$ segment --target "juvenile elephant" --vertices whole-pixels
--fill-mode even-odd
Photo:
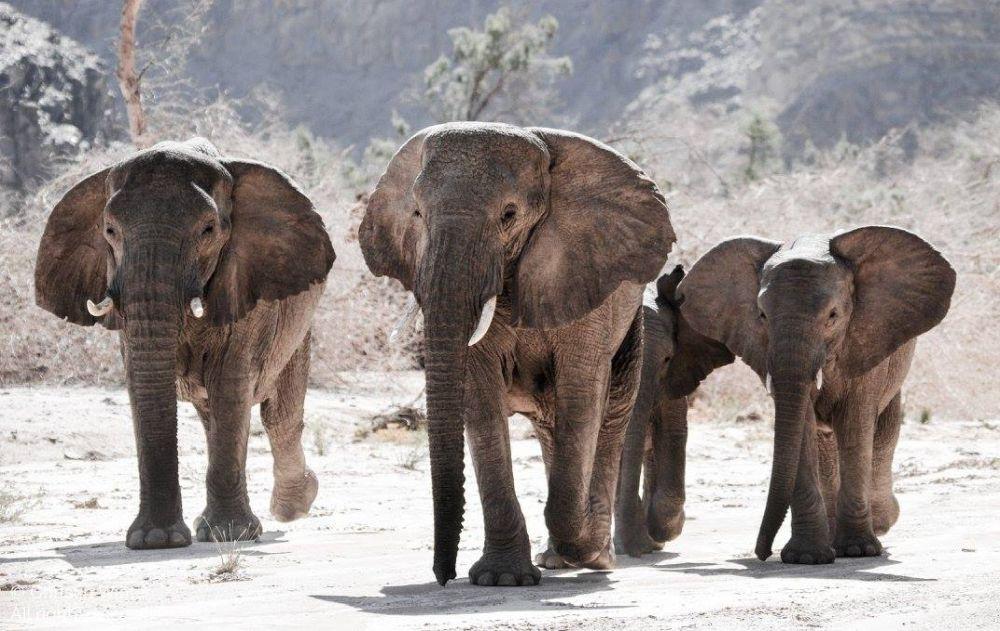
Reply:
[[[639,391],[629,422],[621,460],[615,519],[615,551],[637,557],[645,553],[661,549],[664,543],[680,535],[684,524],[685,478],[688,400],[686,396],[673,397],[666,384],[671,379],[696,385],[713,366],[734,361],[734,357],[723,344],[700,335],[687,324],[680,312],[680,303],[676,296],[676,288],[684,276],[684,269],[677,265],[670,274],[657,279],[655,295],[648,291],[643,309],[643,356]]]
[[[722,343],[756,372],[773,396],[775,411],[774,455],[767,502],[756,545],[756,556],[766,560],[789,505],[792,512],[792,536],[781,552],[782,562],[804,564],[831,563],[835,556],[878,556],[883,548],[876,535],[885,533],[897,520],[899,509],[892,491],[891,465],[901,423],[900,390],[911,363],[916,337],[937,325],[946,316],[955,284],[955,272],[941,254],[916,234],[892,226],[867,226],[832,235],[806,235],[785,244],[753,237],[734,238],[717,245],[697,262],[680,285],[681,315],[699,332]],[[689,391],[691,382],[667,384],[674,395]]]
[[[306,467],[301,442],[312,315],[335,255],[321,219],[306,196],[280,171],[262,163],[224,158],[207,140],[195,138],[183,143],[164,142],[87,177],[73,187],[54,207],[41,238],[35,271],[36,301],[41,307],[78,325],[100,324],[119,333],[136,436],[140,479],[139,513],[127,532],[126,545],[133,549],[189,546],[192,537],[183,519],[179,484],[176,405],[178,397],[193,403],[204,424],[208,440],[207,506],[195,523],[198,541],[256,538],[262,529],[247,500],[245,465],[251,406],[259,403],[275,460],[271,512],[283,522],[306,514],[319,488],[315,475]]]
[[[455,563],[464,510],[463,431],[468,433],[487,528],[483,555],[469,572],[473,585],[527,585],[537,583],[541,574],[533,564],[524,520],[514,489],[506,417],[517,411],[531,416],[541,443],[550,488],[545,513],[552,548],[538,561],[547,566],[558,557],[581,567],[611,567],[610,530],[621,445],[638,384],[642,290],[659,272],[675,239],[664,200],[654,183],[626,158],[597,141],[564,131],[520,128],[503,124],[459,123],[430,127],[416,134],[395,154],[370,198],[360,230],[360,245],[372,273],[398,278],[423,309],[425,327],[427,400],[435,525],[434,574],[441,585],[456,576]]]

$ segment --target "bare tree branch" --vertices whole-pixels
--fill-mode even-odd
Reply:
[[[149,143],[146,132],[147,125],[141,99],[141,78],[145,68],[140,72],[136,71],[135,49],[136,45],[135,37],[137,17],[143,0],[124,0],[122,11],[120,37],[118,44],[118,64],[116,73],[128,116],[130,134],[133,142],[138,148],[145,148]]]

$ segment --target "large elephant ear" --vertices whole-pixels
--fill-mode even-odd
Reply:
[[[906,342],[936,326],[947,315],[956,280],[956,273],[941,253],[917,235],[903,229],[887,226],[869,226],[855,229],[835,236],[830,240],[830,250],[836,256],[847,261],[854,271],[854,310],[845,338],[847,370],[854,375],[863,374],[878,364]]]
[[[119,327],[114,313],[98,318],[91,315],[86,308],[86,300],[101,302],[108,290],[109,247],[103,235],[102,214],[108,200],[108,168],[86,177],[71,188],[55,206],[48,219],[39,245],[35,267],[35,297],[37,305],[75,324],[89,326],[99,322],[111,330]]]
[[[530,130],[542,139],[550,153],[549,210],[535,227],[520,256],[513,291],[513,321],[520,325],[535,328],[556,328],[578,319],[601,304],[624,280],[643,285],[653,280],[661,270],[676,239],[664,198],[654,183],[635,164],[609,147],[592,139],[567,132],[538,128]]]
[[[231,233],[215,271],[206,288],[206,311],[213,325],[229,324],[242,318],[260,301],[275,301],[305,291],[313,285],[324,281],[335,259],[335,253],[321,218],[310,201],[284,173],[266,164],[243,160],[223,160],[222,164],[233,177],[230,215]]]
[[[697,333],[723,344],[729,351],[743,360],[763,379],[766,374],[767,333],[764,323],[760,320],[757,302],[761,270],[764,264],[781,246],[779,242],[752,237],[736,237],[718,244],[696,262],[678,288],[681,305],[681,313],[685,320]]]
[[[366,264],[375,276],[389,276],[400,281],[407,290],[412,290],[416,274],[426,246],[426,233],[425,224],[419,216],[416,200],[413,193],[414,182],[421,170],[421,165],[425,132],[421,132],[408,140],[394,155],[369,198],[359,232],[359,241]]]

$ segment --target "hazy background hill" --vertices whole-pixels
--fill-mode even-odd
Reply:
[[[603,134],[626,113],[682,97],[694,107],[750,107],[768,113],[787,140],[784,153],[799,156],[807,142],[826,148],[843,138],[853,142],[871,141],[909,122],[926,123],[946,112],[967,109],[983,97],[996,97],[1000,91],[1000,4],[978,0],[822,0],[804,3],[793,0],[627,0],[616,2],[545,0],[521,5],[530,18],[550,13],[560,24],[552,52],[571,57],[577,70],[557,87],[563,105],[546,124],[568,124],[590,133]],[[237,98],[267,86],[280,96],[288,121],[346,145],[364,146],[370,136],[386,133],[391,109],[399,109],[417,127],[431,121],[405,94],[423,69],[448,48],[448,28],[478,24],[503,3],[498,0],[286,0],[216,0],[198,26],[204,30],[192,47],[187,69],[194,88],[219,89]],[[112,66],[120,3],[106,0],[47,1],[10,0],[19,11],[42,19],[89,48]],[[186,0],[147,0],[139,27],[140,46],[164,36],[154,30],[158,22],[180,20],[192,4]]]

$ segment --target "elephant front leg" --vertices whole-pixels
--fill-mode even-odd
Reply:
[[[133,399],[134,426],[139,457],[140,503],[138,515],[128,529],[126,536],[126,546],[133,550],[183,547],[191,544],[191,533],[184,521],[178,474],[178,456],[176,406],[176,393],[170,392],[165,394],[166,408],[145,409]]]
[[[826,510],[823,497],[820,491],[816,422],[810,405],[802,437],[802,444],[791,505],[791,523],[792,537],[782,550],[781,558],[784,563],[799,564],[822,564],[833,563],[835,556],[834,550],[830,545],[830,536]]]
[[[613,395],[609,411],[610,363],[596,340],[577,339],[556,354],[555,387],[556,397],[553,459],[549,473],[549,492],[545,513],[552,549],[573,566],[605,568],[613,565],[610,530],[616,484],[627,420],[635,397],[635,380],[626,402]],[[613,424],[605,420],[612,417]]]
[[[658,415],[653,424],[653,449],[652,466],[649,470],[652,481],[646,493],[647,517],[647,528],[652,539],[658,542],[672,541],[680,535],[685,521],[684,505],[686,497],[685,483],[687,426],[687,398],[663,400]]]
[[[206,427],[209,460],[206,481],[206,507],[194,523],[197,541],[216,541],[256,540],[262,532],[261,524],[250,508],[247,492],[245,470],[251,406],[250,387],[241,380],[230,381],[222,380],[209,385],[209,418]]]
[[[479,383],[468,383],[466,393],[466,428],[482,505],[485,530],[485,538],[482,557],[470,568],[469,577],[471,584],[483,586],[526,586],[539,584],[541,573],[532,563],[530,544],[523,515],[515,493],[507,418],[503,414],[499,397],[502,390],[502,382],[498,369],[485,365],[486,361],[476,360],[480,365],[470,370],[470,382],[474,374],[483,381]]]
[[[645,464],[647,480],[651,474],[655,465],[650,444],[650,425],[656,422],[647,418],[640,418],[638,405],[628,427],[622,454],[615,510],[614,544],[616,553],[639,557],[648,552],[658,549],[657,543],[650,537],[647,527],[639,488]],[[647,500],[649,494],[647,485]]]
[[[838,557],[866,557],[879,556],[884,548],[874,533],[871,510],[870,497],[874,432],[874,414],[850,414],[840,423],[834,426],[840,459],[840,487],[837,509],[837,524],[834,546]]]

